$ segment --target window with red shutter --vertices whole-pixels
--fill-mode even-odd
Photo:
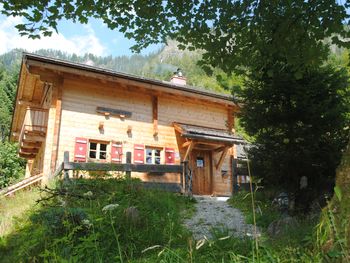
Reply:
[[[122,162],[123,148],[123,146],[121,142],[112,142],[111,149],[111,162],[120,163]]]
[[[165,148],[165,164],[175,164],[175,149],[173,148]]]
[[[84,162],[86,161],[87,145],[88,140],[84,138],[76,138],[75,143],[74,160],[74,161],[79,162]]]
[[[143,164],[144,162],[144,145],[140,144],[135,144],[134,147],[134,163],[137,164]]]

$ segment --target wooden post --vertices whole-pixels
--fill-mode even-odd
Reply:
[[[237,186],[237,175],[238,175],[237,173],[238,163],[237,159],[233,158],[232,161],[232,170],[231,168],[232,172],[232,195],[233,193],[238,191]]]
[[[153,96],[152,99],[152,104],[153,126],[153,135],[156,136],[158,135],[158,98],[157,96]]]
[[[64,180],[70,179],[69,178],[69,170],[67,169],[69,161],[69,153],[70,152],[66,151],[64,153],[64,161],[63,165],[64,173]]]
[[[184,162],[181,162],[183,170],[182,171],[181,177],[180,178],[181,192],[184,193],[185,193],[186,189],[186,177],[187,165],[187,161],[182,161]]]
[[[130,163],[131,164],[132,155],[131,152],[126,152],[126,163],[130,165],[128,168],[126,172],[126,178],[130,179],[131,177],[131,167]]]

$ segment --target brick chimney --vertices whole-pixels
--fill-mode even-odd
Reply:
[[[175,73],[174,71],[174,75],[171,77],[170,82],[177,85],[186,85],[186,77],[183,76],[183,73],[182,73],[180,68],[179,67]]]

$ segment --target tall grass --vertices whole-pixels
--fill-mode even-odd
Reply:
[[[268,197],[261,191],[256,192],[253,199],[256,207],[256,223],[263,234],[257,246],[255,241],[248,237],[237,238],[229,236],[226,232],[213,229],[213,239],[193,240],[190,233],[182,224],[183,218],[193,214],[194,202],[190,199],[179,195],[156,190],[144,190],[139,181],[119,179],[102,179],[75,179],[68,184],[58,184],[31,213],[26,220],[20,221],[15,230],[7,234],[0,246],[0,262],[161,262],[262,262],[321,262],[341,259],[341,257],[334,257],[324,250],[323,246],[317,246],[317,237],[314,233],[316,221],[308,218],[301,218],[298,223],[283,230],[279,236],[270,237],[265,234],[266,226],[272,221],[279,217],[278,211],[272,208]],[[240,192],[229,201],[235,206],[242,209],[247,218],[254,223],[251,207],[251,193]],[[137,211],[133,217],[128,216],[126,210],[133,206]],[[12,206],[8,205],[6,209],[13,210],[19,202],[19,198]],[[29,207],[35,201],[27,203]],[[28,199],[23,197],[23,203]]]
[[[20,191],[16,192],[13,196],[4,197],[0,197],[0,238],[2,238],[6,235],[13,231],[15,227],[15,225],[25,221],[25,216],[26,218],[25,212],[32,209],[36,202],[40,197],[39,191],[37,188],[33,188],[25,191]]]

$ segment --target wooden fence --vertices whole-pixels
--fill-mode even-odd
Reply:
[[[69,152],[65,151],[64,154],[64,160],[58,167],[54,173],[52,177],[57,177],[63,173],[63,177],[68,180],[69,176],[69,171],[114,171],[125,172],[126,177],[131,177],[131,172],[158,173],[160,174],[165,173],[180,173],[180,183],[178,184],[180,191],[191,196],[192,192],[192,177],[191,171],[188,166],[188,162],[183,162],[179,165],[165,165],[143,164],[131,164],[131,152],[127,152],[126,159],[127,163],[93,163],[89,162],[85,163],[79,162],[69,162]]]
[[[233,177],[232,184],[233,182],[233,192],[237,192],[241,189],[249,190],[249,176],[247,164],[248,160],[246,159],[233,159],[232,165]]]

